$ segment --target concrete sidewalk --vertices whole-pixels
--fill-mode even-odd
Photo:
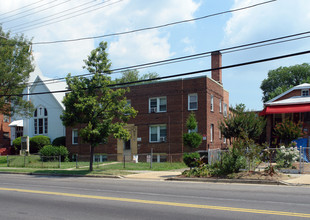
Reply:
[[[165,180],[169,178],[176,177],[182,173],[182,171],[133,171],[138,173],[132,174],[131,174],[124,176],[124,178],[131,179],[140,179],[157,180]]]
[[[288,185],[309,185],[310,187],[310,174],[290,174],[291,178],[292,179],[277,182],[275,181],[271,182],[271,181],[256,180],[258,181],[252,180],[246,180],[242,181],[241,179],[237,180],[231,179],[228,180],[224,179],[219,179],[195,178],[180,178],[176,177],[181,174],[183,172],[181,171],[135,171],[133,172],[137,172],[137,173],[124,176],[123,178],[130,179],[135,179],[156,180],[174,180],[191,181],[212,182],[236,183],[248,183],[267,184]]]

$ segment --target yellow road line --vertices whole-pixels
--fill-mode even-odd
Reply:
[[[180,207],[194,208],[214,210],[249,213],[258,214],[262,214],[275,215],[284,216],[297,217],[310,218],[310,214],[304,213],[285,212],[269,210],[250,209],[218,206],[203,205],[195,204],[179,203],[171,202],[157,201],[147,200],[133,199],[125,198],[111,197],[101,196],[87,195],[67,193],[45,191],[31,190],[12,188],[0,188],[1,191],[9,191],[29,193],[49,195],[54,195],[71,197],[82,198],[95,199],[115,201],[128,202],[134,203],[149,204],[162,205]]]

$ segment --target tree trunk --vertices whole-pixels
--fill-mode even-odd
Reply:
[[[93,171],[93,161],[94,149],[95,145],[94,147],[91,143],[90,152],[90,162],[89,171]]]

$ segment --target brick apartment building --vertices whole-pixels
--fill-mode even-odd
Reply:
[[[109,143],[99,146],[95,148],[96,159],[101,160],[102,154],[117,154],[118,161],[122,159],[123,155],[148,154],[153,150],[153,153],[158,155],[158,161],[162,161],[161,157],[165,158],[169,155],[179,155],[179,159],[183,152],[193,151],[183,145],[182,137],[184,133],[188,132],[186,126],[186,120],[191,112],[195,113],[198,124],[197,132],[203,135],[203,141],[199,148],[194,150],[205,150],[226,147],[224,137],[223,139],[218,128],[218,121],[228,115],[229,105],[229,93],[223,89],[222,80],[222,71],[220,69],[212,71],[211,78],[206,76],[153,82],[129,86],[130,90],[126,97],[131,106],[138,111],[137,116],[129,121],[127,128],[130,132],[131,136],[130,140],[126,142],[110,138]],[[82,127],[67,128],[66,129],[66,143],[67,147],[72,154],[89,155],[89,145],[82,142],[78,136],[78,129]],[[221,67],[221,52],[212,52],[211,64],[212,68],[216,68]]]

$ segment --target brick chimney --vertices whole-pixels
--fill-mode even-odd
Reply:
[[[211,78],[216,81],[222,84],[222,69],[215,69],[222,67],[222,55],[220,51],[216,51],[211,53],[211,68],[216,70],[212,70],[211,74]]]

